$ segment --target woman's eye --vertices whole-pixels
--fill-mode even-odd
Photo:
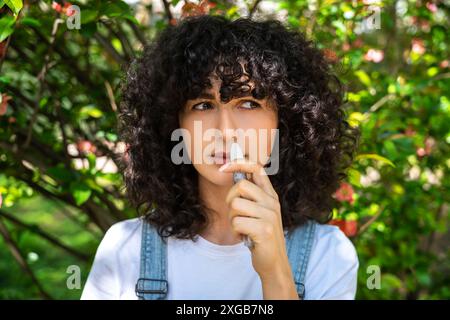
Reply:
[[[244,109],[255,109],[260,107],[260,104],[254,101],[248,100],[246,101],[245,101],[239,106],[242,107]]]
[[[197,104],[192,107],[193,110],[197,110],[202,111],[212,108],[211,104],[206,102],[202,102]]]

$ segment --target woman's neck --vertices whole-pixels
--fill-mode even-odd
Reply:
[[[228,215],[229,211],[229,205],[225,202],[226,196],[231,187],[232,186],[222,186],[214,184],[203,177],[199,176],[198,182],[199,186],[199,196],[205,205],[214,211],[209,210],[207,212],[210,222],[206,229],[201,232],[200,235],[207,240],[216,244],[223,245],[233,245],[242,241],[241,236],[237,233],[233,231]]]

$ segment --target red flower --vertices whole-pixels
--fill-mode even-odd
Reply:
[[[0,116],[6,114],[8,103],[8,101],[12,99],[11,97],[4,93],[2,93],[0,99]]]
[[[196,16],[209,14],[211,8],[215,7],[217,5],[214,3],[210,2],[207,0],[201,0],[199,4],[195,4],[188,1],[185,1],[185,3],[181,9],[182,13],[181,18],[192,16]]]
[[[62,13],[66,15],[67,16],[73,16],[71,15],[75,14],[75,10],[69,8],[73,5],[69,2],[65,2],[64,0],[64,4],[63,6],[59,3],[55,1],[53,1],[52,6],[53,9],[59,13]]]
[[[338,226],[340,229],[346,236],[351,237],[356,235],[357,233],[357,221],[355,220],[345,220],[338,218],[330,221],[329,224],[332,225]]]
[[[351,185],[345,182],[342,182],[340,185],[339,189],[336,191],[334,195],[337,200],[341,202],[345,202],[346,201],[350,203],[351,204],[353,204],[354,200],[354,191]]]
[[[323,52],[324,55],[327,60],[332,63],[336,63],[338,60],[337,53],[330,49],[324,49]]]
[[[356,48],[361,48],[363,45],[364,44],[362,39],[361,38],[357,38],[352,44],[353,47]]]
[[[61,4],[58,3],[54,1],[52,3],[52,8],[56,11],[60,13],[62,11],[62,7]]]

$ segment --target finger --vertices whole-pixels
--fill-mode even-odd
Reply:
[[[274,199],[272,197],[268,197],[267,193],[262,190],[259,186],[248,180],[241,180],[230,188],[230,189],[225,200],[228,205],[235,197],[240,197],[252,200],[270,209],[272,208],[273,203]]]
[[[231,222],[232,227],[235,232],[245,235],[249,236],[255,243],[261,243],[261,239],[262,240],[273,235],[274,231],[273,227],[269,224],[258,219],[247,217],[235,216]]]
[[[235,197],[231,202],[230,207],[231,209],[229,213],[229,219],[232,220],[236,216],[245,216],[254,218],[259,219],[269,219],[274,216],[273,212],[266,208],[261,206],[254,202],[243,198]]]
[[[256,163],[246,159],[239,159],[227,163],[220,167],[218,171],[227,172],[243,172],[252,173],[253,181],[259,186],[268,194],[274,198],[278,200],[278,196],[271,183],[263,167]]]
[[[225,201],[229,204],[234,198],[239,197],[254,201],[260,205],[266,208],[277,212],[281,211],[280,205],[278,200],[273,198],[265,192],[258,186],[252,182],[247,180],[241,180],[236,184],[231,187],[228,193]]]

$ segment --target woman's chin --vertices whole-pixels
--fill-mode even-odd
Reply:
[[[230,186],[233,184],[233,180],[232,173],[228,173],[220,172],[219,169],[221,166],[221,164],[213,164],[211,165],[207,165],[207,168],[203,168],[205,169],[198,172],[201,174],[201,175],[212,183],[216,185],[223,186]]]

